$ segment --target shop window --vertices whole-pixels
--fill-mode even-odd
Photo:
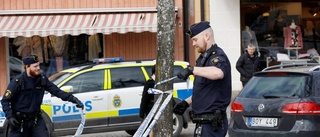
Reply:
[[[39,56],[40,65],[43,72],[48,77],[64,69],[89,63],[91,62],[93,58],[98,58],[103,57],[103,35],[99,34],[91,35],[82,34],[78,36],[65,35],[63,36],[52,36],[42,37],[38,36],[26,37],[19,36],[15,38],[9,38],[9,54],[12,58],[9,60],[19,60],[21,63],[22,58],[30,54],[35,54]],[[11,79],[15,76],[23,71],[22,68],[19,71],[15,69],[17,65],[10,63],[10,73]]]
[[[276,62],[276,54],[281,53],[288,54],[291,59],[309,59],[313,62],[312,57],[318,54],[312,54],[308,53],[308,50],[313,49],[319,53],[320,49],[320,16],[315,14],[316,9],[320,8],[318,1],[306,1],[282,2],[263,0],[258,2],[254,1],[244,0],[241,3],[241,25],[242,31],[241,35],[242,43],[241,42],[242,52],[245,52],[245,47],[250,43],[257,46],[261,54],[260,58],[264,61],[268,58]],[[250,31],[253,33],[248,34]],[[275,65],[279,63],[274,63]]]

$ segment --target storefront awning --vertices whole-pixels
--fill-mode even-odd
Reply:
[[[135,32],[137,33],[145,31],[153,32],[157,32],[157,12],[153,13],[122,13],[100,14],[76,14],[54,15],[19,15],[21,16],[14,15],[0,16],[0,37],[14,37],[21,36],[30,37],[34,35],[45,36],[52,35],[61,36],[67,34],[75,35],[84,34],[89,34],[89,35],[97,33],[109,34],[112,33],[120,33]]]

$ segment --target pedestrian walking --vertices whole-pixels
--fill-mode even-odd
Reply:
[[[240,74],[241,75],[240,80],[242,83],[243,88],[246,84],[251,78],[253,74],[253,73],[258,71],[258,67],[259,59],[258,55],[255,49],[255,46],[251,44],[250,43],[247,47],[247,52],[246,52],[240,56],[236,64],[236,68]]]

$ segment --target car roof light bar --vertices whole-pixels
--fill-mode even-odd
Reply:
[[[93,59],[93,63],[98,63],[96,64],[101,63],[111,63],[122,62],[123,60],[123,58],[121,57],[117,57],[113,58],[97,58]]]

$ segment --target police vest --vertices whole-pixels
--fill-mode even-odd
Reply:
[[[17,78],[17,79],[19,82],[20,88],[21,86],[21,91],[25,90],[25,81],[23,77],[23,75],[21,78]],[[46,80],[44,75],[41,75],[41,86],[44,87],[47,85]]]

